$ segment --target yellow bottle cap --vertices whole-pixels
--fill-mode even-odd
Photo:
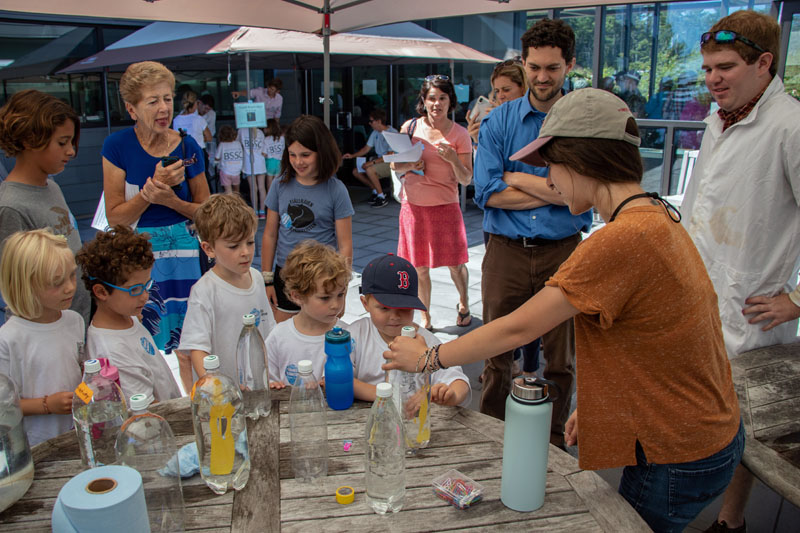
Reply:
[[[336,491],[336,501],[340,504],[346,505],[352,503],[354,500],[354,488],[347,486],[341,486]]]

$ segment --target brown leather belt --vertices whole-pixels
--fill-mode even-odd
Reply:
[[[580,240],[580,232],[561,239],[555,240],[546,239],[539,237],[524,237],[516,239],[512,239],[503,235],[492,234],[492,236],[507,244],[511,244],[521,246],[524,248],[530,248],[541,247],[565,244],[572,241],[576,241]]]

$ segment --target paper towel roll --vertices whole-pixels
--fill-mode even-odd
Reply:
[[[136,470],[125,466],[109,465],[87,470],[73,477],[62,487],[53,511],[52,520],[53,533],[98,533],[123,529],[131,533],[150,533],[141,475]]]

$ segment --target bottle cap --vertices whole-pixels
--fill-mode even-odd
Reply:
[[[548,399],[548,394],[547,385],[539,382],[536,377],[518,377],[513,380],[511,393],[515,398],[532,403],[537,403],[542,402]]]
[[[385,383],[379,383],[376,387],[376,396],[380,398],[386,398],[391,397],[393,393],[393,389],[392,384],[383,382]]]
[[[354,500],[354,488],[347,486],[343,486],[336,489],[336,500],[339,504],[343,504],[343,505],[352,503]]]
[[[101,364],[99,360],[95,359],[90,359],[84,363],[84,371],[87,373],[95,373],[101,371]]]
[[[350,335],[348,331],[340,327],[334,327],[333,329],[327,332],[325,336],[325,340],[327,343],[340,344],[347,343],[350,339]]]
[[[406,337],[415,338],[416,336],[416,331],[414,327],[410,326],[404,326],[401,330],[401,336]]]
[[[148,395],[139,393],[141,394],[135,394],[130,397],[130,406],[131,410],[135,411],[139,411],[144,410],[152,403],[153,399]]]
[[[242,316],[243,325],[247,326],[251,325],[255,325],[256,318],[254,314],[246,314]]]
[[[213,370],[219,368],[220,364],[219,359],[217,355],[209,355],[204,357],[203,361],[203,365],[204,369],[209,370]]]
[[[302,360],[298,362],[298,372],[305,374],[312,373],[313,369],[313,365],[312,361],[308,360]]]

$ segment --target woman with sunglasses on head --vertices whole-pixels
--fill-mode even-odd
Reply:
[[[706,505],[726,489],[744,449],[744,433],[722,335],[717,297],[701,257],[680,221],[680,215],[655,193],[645,193],[641,186],[643,166],[639,152],[640,136],[634,117],[622,100],[606,91],[588,88],[567,94],[552,106],[542,126],[539,138],[510,158],[549,169],[547,184],[559,192],[573,215],[595,208],[608,223],[579,245],[541,290],[515,311],[450,342],[429,349],[417,339],[396,337],[385,355],[384,370],[430,371],[489,358],[539,337],[574,316],[577,372],[577,408],[566,423],[566,444],[578,446],[581,469],[624,468],[619,491],[654,531],[682,531]]]
[[[491,109],[504,103],[522,97],[528,89],[526,73],[519,57],[498,63],[493,70],[491,77]],[[478,116],[467,113],[467,129],[473,141],[477,143],[480,124],[484,116]]]
[[[426,308],[430,310],[431,290],[430,268],[447,266],[459,294],[457,326],[467,327],[471,322],[467,290],[468,276],[466,265],[468,258],[466,232],[458,201],[458,185],[467,186],[472,180],[472,146],[467,130],[450,119],[449,115],[457,104],[454,86],[447,76],[433,75],[425,78],[419,94],[416,110],[420,116],[404,123],[400,131],[409,135],[413,143],[422,142],[424,149],[421,160],[411,163],[392,163],[393,170],[404,177],[399,224],[398,255],[410,261],[417,270],[419,282],[419,296]],[[422,311],[421,326],[433,330],[429,311]]]

